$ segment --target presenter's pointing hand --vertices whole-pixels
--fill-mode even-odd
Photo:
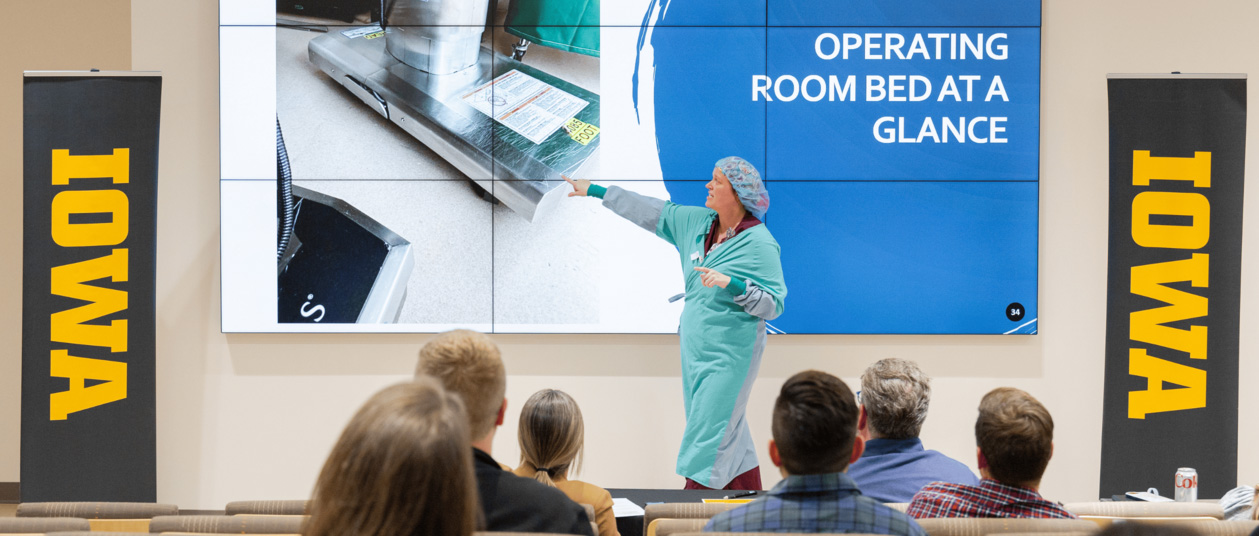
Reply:
[[[702,284],[706,287],[713,287],[726,288],[731,281],[730,277],[709,268],[701,267],[695,267],[694,270],[701,272]]]
[[[590,180],[580,179],[575,180],[563,175],[562,176],[573,188],[575,191],[568,193],[568,197],[584,196],[588,196],[588,190],[591,184]]]

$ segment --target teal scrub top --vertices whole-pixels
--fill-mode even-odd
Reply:
[[[677,462],[677,473],[710,488],[722,488],[737,476],[759,465],[745,416],[747,399],[757,372],[765,344],[766,331],[765,320],[749,313],[734,299],[746,291],[744,285],[730,284],[726,289],[704,287],[697,267],[710,268],[731,277],[733,281],[749,283],[773,296],[776,316],[782,313],[787,292],[781,266],[779,245],[764,224],[749,228],[719,245],[709,254],[702,250],[717,212],[707,208],[682,206],[670,202],[665,204],[657,223],[656,234],[676,246],[684,277],[686,297],[679,328],[686,426]]]

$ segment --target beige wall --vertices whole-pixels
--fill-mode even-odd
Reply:
[[[1046,495],[1059,500],[1094,499],[1099,471],[1107,229],[1106,72],[1259,72],[1259,33],[1253,30],[1259,7],[1248,0],[1199,2],[1118,0],[1091,3],[1045,0],[1043,30],[1040,336],[1011,338],[991,337],[794,336],[772,338],[748,413],[757,440],[767,440],[769,409],[778,386],[790,374],[809,367],[831,371],[852,382],[872,360],[892,355],[917,360],[935,377],[933,409],[923,433],[927,445],[974,465],[971,429],[978,397],[994,386],[1013,385],[1036,394],[1057,418],[1056,455],[1043,482]],[[188,508],[216,508],[233,499],[305,497],[328,449],[353,410],[375,389],[408,378],[424,336],[390,335],[364,336],[224,335],[219,332],[216,7],[213,2],[132,1],[131,67],[165,72],[158,253],[158,498]],[[668,336],[498,336],[509,364],[509,420],[494,443],[498,459],[515,462],[514,422],[521,402],[537,388],[554,387],[569,391],[582,403],[587,422],[587,479],[609,487],[676,487],[681,482],[670,471],[682,429],[676,339]],[[5,317],[11,357],[0,362],[0,481],[16,479],[17,384],[18,316],[11,306]],[[1259,483],[1259,462],[1253,457],[1259,430],[1241,426],[1239,482]],[[1258,398],[1247,387],[1259,379],[1252,357],[1241,362],[1241,423],[1255,422]],[[1242,325],[1258,313],[1251,276],[1243,289]],[[17,234],[17,194],[6,196],[0,214]],[[5,258],[19,257],[20,240],[13,235],[0,242]],[[1253,355],[1259,340],[1243,329],[1241,355]],[[1151,477],[1150,485],[1169,488],[1174,467]],[[4,117],[16,117],[17,97],[0,98]],[[1259,235],[1252,216],[1245,231],[1247,251]],[[14,261],[4,265],[5,280],[16,281],[21,267]],[[72,2],[58,1],[43,10],[69,15]],[[0,293],[16,304],[20,286],[10,282]],[[1,160],[10,177],[19,173],[15,155]],[[22,62],[35,62],[31,47],[19,47]],[[99,54],[103,46],[83,46],[74,54]],[[127,44],[110,45],[114,54],[127,54]],[[766,484],[777,480],[767,469]]]
[[[6,341],[0,364],[0,482],[19,481],[21,340],[22,244],[22,75],[23,70],[129,70],[131,66],[131,27],[130,6],[128,0],[59,0],[55,2],[25,1],[5,3],[6,12],[15,23],[0,35],[0,84],[0,186],[6,194],[0,196],[0,230],[0,258],[6,259],[0,264],[0,303],[11,304],[0,309],[0,341]]]

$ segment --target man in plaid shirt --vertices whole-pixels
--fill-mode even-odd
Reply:
[[[844,472],[849,464],[861,456],[865,444],[856,435],[858,411],[854,395],[842,380],[824,372],[809,370],[795,375],[784,384],[775,403],[769,452],[771,461],[783,471],[784,479],[764,496],[752,502],[714,516],[705,527],[704,531],[743,532],[848,533],[882,534],[902,536],[926,536],[925,531],[908,516],[861,494],[856,485]]]
[[[1023,391],[1012,388],[998,388],[988,393],[981,401],[975,430],[978,447],[978,463],[982,479],[978,486],[936,482],[923,487],[913,498],[907,511],[914,518],[959,517],[1076,518],[1059,505],[1046,500],[1036,491],[1052,454],[1053,421],[1048,411],[1034,397]]]

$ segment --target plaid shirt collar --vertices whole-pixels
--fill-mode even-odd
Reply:
[[[881,534],[900,536],[928,536],[925,532],[906,515],[861,494],[855,482],[845,473],[835,473],[787,476],[762,497],[752,502],[714,516],[704,528],[709,531],[753,532],[762,531],[772,532]]]
[[[930,484],[920,490],[906,510],[909,515],[916,518],[941,517],[1023,517],[1046,518],[1076,518],[1059,505],[1046,500],[1036,491],[1026,488],[1004,484],[991,479],[981,479],[979,486],[972,486],[940,482]]]
[[[842,492],[860,494],[857,484],[844,472],[833,473],[798,475],[788,475],[771,489],[768,493],[772,495],[781,495],[799,493]]]
[[[1005,484],[993,479],[985,478],[980,480],[979,488],[987,491],[1000,498],[1005,500],[1005,504],[1010,504],[1033,501],[1037,502],[1041,502],[1045,501],[1041,495],[1037,492],[1027,488]]]

